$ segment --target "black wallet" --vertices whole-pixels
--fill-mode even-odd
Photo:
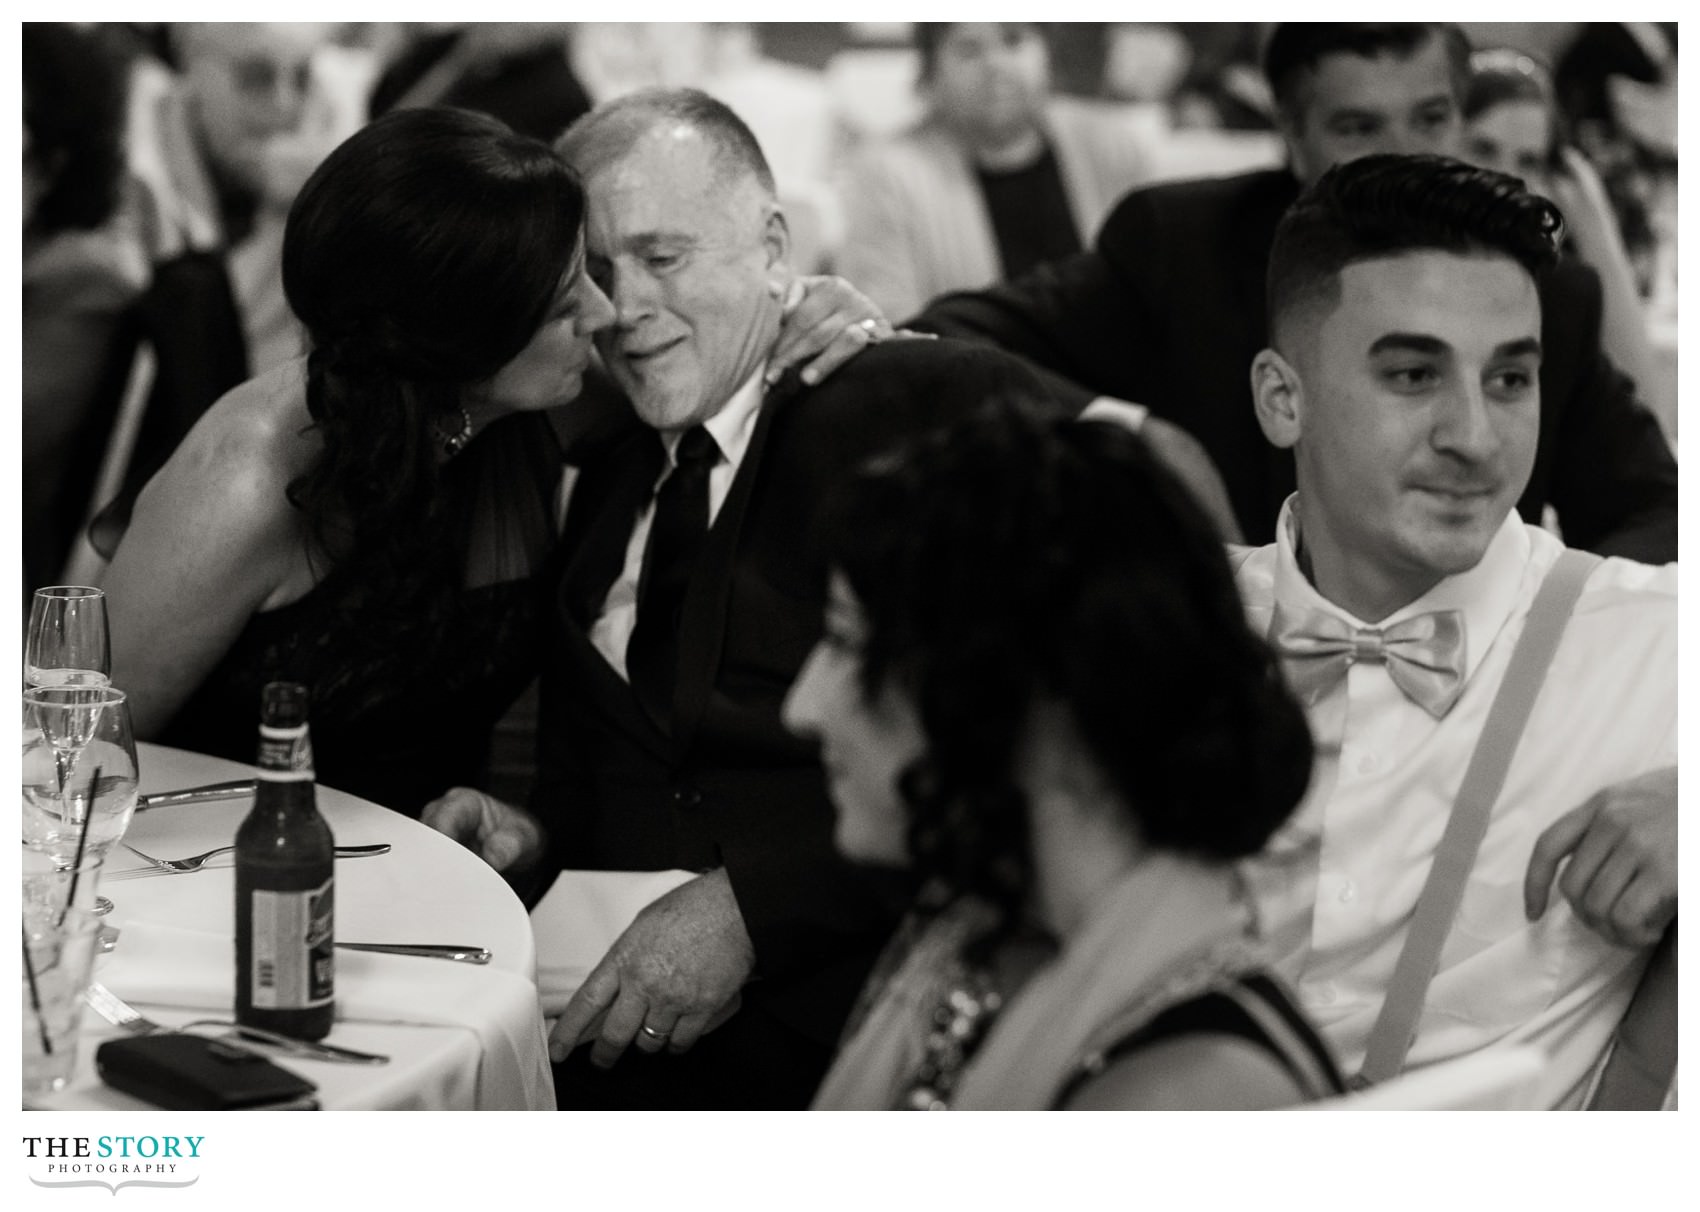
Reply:
[[[99,1046],[95,1059],[98,1076],[111,1087],[172,1110],[317,1109],[316,1084],[246,1048],[220,1039],[180,1032],[168,1032],[109,1040]]]

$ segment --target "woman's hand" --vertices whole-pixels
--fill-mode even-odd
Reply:
[[[800,379],[812,387],[871,344],[896,336],[921,336],[895,331],[876,305],[846,280],[835,276],[812,276],[793,279],[789,284],[770,283],[770,289],[783,305],[783,323],[769,358],[767,381],[771,386],[789,367],[801,365]]]

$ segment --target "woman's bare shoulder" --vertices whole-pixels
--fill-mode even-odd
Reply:
[[[310,430],[301,365],[293,361],[232,388],[203,415],[138,500],[137,517],[160,510],[179,522],[205,525],[213,529],[280,532],[293,528],[295,517],[287,497],[288,484],[308,468],[318,449],[317,435]]]
[[[1065,1105],[1069,1110],[1261,1110],[1293,1106],[1303,1100],[1304,1094],[1280,1061],[1266,1049],[1240,1036],[1200,1031],[1159,1041],[1124,1053],[1098,1075],[1083,1083]]]

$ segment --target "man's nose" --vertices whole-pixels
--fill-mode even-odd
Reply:
[[[1450,393],[1442,404],[1433,429],[1432,439],[1435,447],[1472,461],[1479,461],[1489,457],[1497,450],[1498,438],[1490,411],[1493,406],[1478,383],[1464,384]]]

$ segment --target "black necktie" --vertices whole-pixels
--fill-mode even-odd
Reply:
[[[713,437],[698,425],[682,433],[675,454],[675,466],[658,491],[640,579],[636,625],[628,643],[627,666],[629,681],[642,708],[663,731],[671,731],[671,709],[677,662],[677,644],[683,600],[709,527],[709,476],[720,454]]]

